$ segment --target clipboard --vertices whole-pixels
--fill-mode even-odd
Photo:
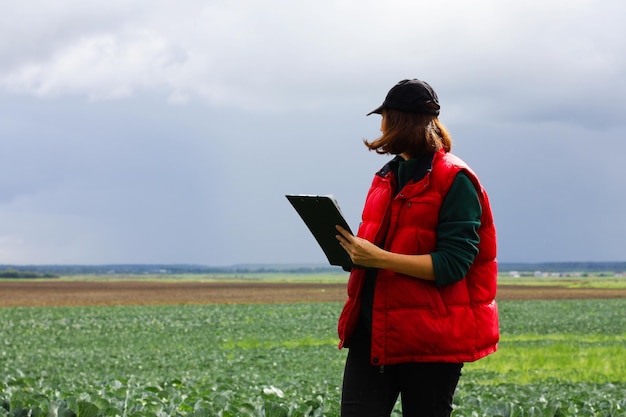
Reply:
[[[319,195],[293,194],[286,197],[302,219],[316,240],[326,256],[330,264],[343,267],[345,269],[356,267],[347,253],[340,245],[335,236],[339,234],[334,225],[339,225],[348,231],[353,234],[345,219],[342,214],[336,199],[331,195]]]

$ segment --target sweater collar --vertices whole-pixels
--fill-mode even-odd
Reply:
[[[382,169],[377,172],[378,176],[385,177],[391,172],[397,179],[400,164],[407,164],[407,168],[411,168],[414,170],[412,175],[407,176],[415,182],[417,182],[424,178],[432,169],[433,160],[436,153],[432,153],[407,161],[405,161],[402,157],[398,155],[384,165]]]

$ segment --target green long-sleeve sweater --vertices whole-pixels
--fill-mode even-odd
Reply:
[[[477,246],[479,242],[478,229],[480,225],[481,208],[477,192],[473,184],[464,172],[460,172],[455,179],[443,202],[440,210],[439,223],[437,230],[437,250],[431,253],[437,285],[441,286],[455,282],[461,279],[465,276],[478,252]],[[411,179],[418,181],[424,177],[430,165],[432,157],[405,160],[399,162],[397,175],[398,191],[402,189]]]

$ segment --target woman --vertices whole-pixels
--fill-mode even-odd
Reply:
[[[380,154],[396,155],[375,176],[367,196],[360,226],[356,237],[337,225],[338,239],[355,264],[364,268],[352,268],[348,285],[348,298],[339,319],[338,328],[341,345],[349,348],[344,374],[341,410],[343,417],[389,416],[400,394],[404,416],[450,416],[453,397],[464,362],[474,361],[496,351],[499,338],[497,309],[495,301],[497,272],[495,230],[488,198],[477,177],[463,161],[450,153],[452,144],[449,134],[438,118],[440,107],[436,93],[427,83],[414,79],[401,81],[391,89],[382,105],[368,114],[382,114],[381,137],[365,145]]]

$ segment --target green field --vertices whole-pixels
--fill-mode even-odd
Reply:
[[[338,416],[342,370],[346,352],[337,350],[336,321],[341,305],[336,303],[281,305],[220,305],[17,308],[0,308],[0,416],[261,416]],[[457,393],[454,416],[626,416],[626,299],[603,300],[500,302],[502,339],[499,352],[478,362],[466,365]]]

